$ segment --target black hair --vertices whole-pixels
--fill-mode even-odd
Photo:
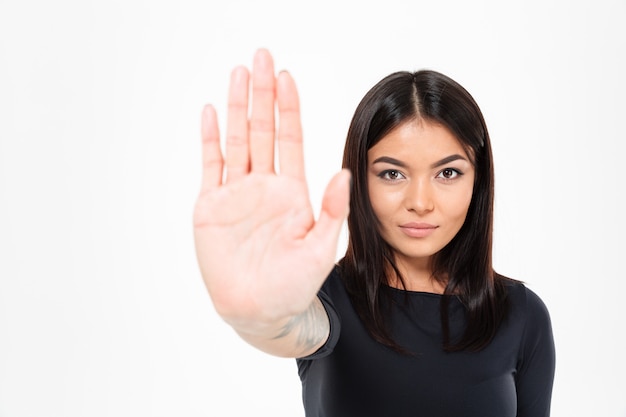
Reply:
[[[378,223],[369,198],[367,179],[367,151],[395,128],[409,120],[422,120],[443,125],[457,138],[472,160],[475,170],[474,189],[465,222],[457,234],[433,259],[433,277],[445,284],[441,307],[442,326],[444,333],[443,348],[449,351],[482,349],[491,341],[506,313],[507,303],[503,282],[505,278],[495,273],[492,266],[492,249],[494,194],[494,172],[489,134],[481,111],[474,99],[462,86],[450,78],[436,71],[422,70],[415,72],[400,71],[386,76],[369,90],[358,105],[349,128],[344,150],[343,167],[351,170],[353,182],[348,220],[349,240],[345,255],[339,262],[345,284],[353,304],[365,326],[374,339],[397,350],[403,350],[390,336],[384,315],[381,286],[390,284],[387,273],[391,267],[404,287],[404,282],[395,262],[392,250],[379,234]],[[467,309],[467,326],[460,340],[450,341],[448,325],[448,303],[451,296],[457,296]]]

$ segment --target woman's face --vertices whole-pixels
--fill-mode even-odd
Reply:
[[[439,124],[420,120],[406,122],[393,130],[368,151],[368,185],[369,195],[374,212],[380,223],[380,232],[384,240],[393,248],[397,261],[427,260],[449,243],[459,231],[465,220],[472,197],[475,171],[471,160],[455,136],[446,128]]]

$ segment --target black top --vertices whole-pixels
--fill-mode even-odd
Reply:
[[[313,355],[297,360],[299,374],[302,382],[304,409],[307,417],[491,417],[538,417],[549,416],[555,365],[555,351],[549,314],[544,304],[534,292],[517,282],[507,283],[510,310],[492,342],[481,351],[447,353],[442,348],[442,332],[440,318],[440,294],[405,291],[387,287],[383,289],[391,298],[391,330],[395,341],[416,354],[412,355],[402,354],[382,345],[371,338],[353,308],[336,267],[318,294],[327,311],[331,324],[330,337],[324,346]],[[461,334],[465,323],[464,306],[454,297],[450,303],[449,323],[452,338]]]

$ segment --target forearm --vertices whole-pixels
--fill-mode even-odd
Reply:
[[[240,336],[248,343],[262,351],[276,356],[296,358],[310,355],[319,349],[326,341],[330,333],[330,325],[327,313],[319,298],[315,297],[313,301],[305,311],[299,314],[283,320],[267,327],[262,332],[254,333],[235,329]]]

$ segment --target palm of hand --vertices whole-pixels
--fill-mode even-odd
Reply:
[[[331,181],[325,194],[319,219],[315,221],[309,200],[304,173],[299,108],[295,85],[288,74],[282,72],[276,81],[270,56],[263,50],[256,55],[253,82],[252,116],[249,121],[247,114],[248,71],[238,67],[231,78],[226,148],[227,159],[222,158],[215,112],[209,105],[205,110],[203,120],[203,155],[204,165],[202,190],[197,200],[194,215],[194,229],[197,257],[203,278],[218,313],[230,322],[263,321],[268,322],[300,313],[307,308],[333,265],[339,231],[347,213],[348,199],[348,174],[342,172]],[[274,127],[273,108],[277,99],[281,122],[278,137],[281,175],[274,174]],[[224,164],[228,174],[224,181]]]
[[[301,264],[316,264],[315,253],[307,247],[306,235],[313,223],[312,212],[307,200],[306,188],[296,180],[267,175],[252,175],[232,185],[207,193],[199,203],[202,218],[197,220],[197,226],[202,226],[197,232],[197,239],[203,243],[198,249],[209,256],[199,256],[207,285],[216,307],[221,314],[228,316],[237,314],[285,316],[307,306],[286,304],[288,300],[306,303],[315,289],[308,274],[300,269]],[[263,311],[253,311],[258,307]]]

